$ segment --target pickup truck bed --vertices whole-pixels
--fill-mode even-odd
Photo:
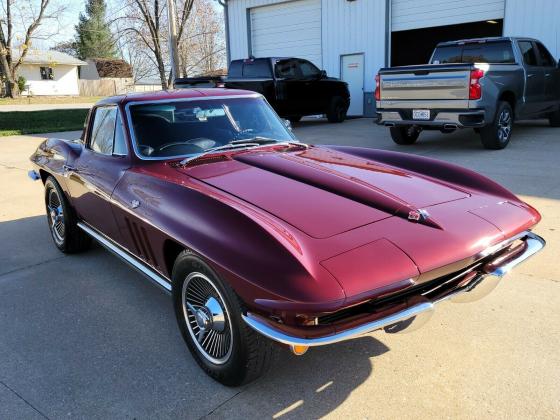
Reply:
[[[464,128],[473,128],[480,133],[483,146],[490,149],[501,149],[507,146],[511,137],[514,119],[549,118],[552,126],[560,126],[560,69],[557,62],[539,41],[526,38],[487,38],[441,43],[436,47],[429,64],[381,69],[376,78],[377,123],[390,127],[393,140],[399,144],[414,144],[422,130],[435,129],[445,133]]]

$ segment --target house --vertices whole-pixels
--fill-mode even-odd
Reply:
[[[251,55],[256,57],[275,56],[296,56],[308,59],[332,76],[339,77],[348,82],[352,97],[349,115],[373,116],[375,109],[374,93],[375,85],[374,77],[380,67],[427,63],[437,42],[448,40],[492,36],[526,36],[540,39],[555,57],[560,57],[560,0],[527,1],[523,0],[422,0],[228,0],[225,4],[226,42],[228,53],[228,60],[246,58]]]
[[[131,65],[124,60],[120,59],[94,58],[86,59],[87,65],[80,69],[80,80],[87,80],[102,81],[95,83],[86,83],[82,84],[82,89],[94,88],[101,91],[93,94],[100,95],[113,95],[125,93],[133,89],[134,82],[133,77],[133,70]]]
[[[41,50],[29,49],[17,71],[18,75],[26,78],[26,88],[22,95],[42,96],[47,95],[55,96],[74,95],[79,95],[78,78],[78,67],[86,65],[86,63],[67,54],[52,50]],[[14,48],[12,55],[14,62],[20,58],[21,51]]]

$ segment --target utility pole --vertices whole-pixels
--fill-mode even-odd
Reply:
[[[179,61],[179,57],[177,49],[177,30],[176,17],[175,0],[167,0],[168,11],[169,43],[170,54],[172,73],[171,84],[174,88],[174,79],[181,77],[181,73]]]

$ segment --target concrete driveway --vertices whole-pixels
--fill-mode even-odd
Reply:
[[[302,140],[312,143],[334,143],[405,151],[443,159],[475,169],[508,187],[542,212],[544,221],[535,230],[549,241],[546,250],[517,269],[487,298],[472,304],[443,304],[424,328],[410,334],[394,335],[375,333],[340,345],[314,349],[298,359],[283,351],[268,375],[243,388],[231,389],[218,385],[201,372],[191,357],[177,330],[170,299],[99,246],[82,255],[64,256],[55,249],[47,229],[42,200],[42,184],[27,180],[28,157],[41,139],[37,137],[2,137],[0,146],[0,419],[67,418],[316,418],[320,417],[343,418],[560,418],[560,210],[560,131],[539,122],[516,125],[512,144],[504,151],[483,151],[478,138],[470,130],[453,134],[423,133],[417,146],[398,147],[391,142],[386,129],[375,126],[366,118],[335,125],[315,120],[299,123],[293,129]]]

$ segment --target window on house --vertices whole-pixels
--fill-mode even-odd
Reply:
[[[40,72],[42,81],[43,80],[54,80],[54,75],[52,67],[40,67]]]

